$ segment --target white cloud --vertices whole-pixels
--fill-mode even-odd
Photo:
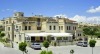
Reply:
[[[18,10],[13,10],[13,12],[16,12]]]
[[[95,8],[93,6],[88,10],[86,11],[90,13],[95,13],[100,12],[100,6],[99,6]]]
[[[5,9],[0,11],[4,12],[9,11],[16,12],[18,10],[10,9]]]
[[[73,17],[69,19],[74,20],[78,22],[80,22],[91,23],[98,24],[99,23],[100,25],[100,16],[89,17],[77,15],[76,15]]]
[[[68,17],[64,14],[58,14],[60,15],[56,15],[53,17],[65,18],[66,18]]]
[[[8,11],[12,9],[6,9]]]

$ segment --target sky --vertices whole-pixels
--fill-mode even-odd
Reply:
[[[66,16],[66,17],[79,22],[83,22],[94,23],[100,23],[100,0],[0,0],[0,19],[1,19],[12,16],[14,12],[24,12],[25,16],[26,16],[41,15],[39,14],[46,16],[50,16],[52,17],[56,15],[62,15]]]

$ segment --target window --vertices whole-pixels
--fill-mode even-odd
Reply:
[[[76,26],[75,29],[76,31]]]
[[[52,28],[53,27],[49,26],[49,30],[52,30]]]
[[[51,37],[51,40],[55,40],[55,38],[53,37]]]
[[[81,37],[81,34],[80,35]]]
[[[17,14],[14,15],[17,16]]]
[[[61,26],[61,30],[63,30],[63,26]]]
[[[81,34],[78,34],[78,36],[81,36]]]
[[[8,31],[10,31],[10,27],[8,27]]]
[[[25,30],[27,30],[27,26],[25,26]]]
[[[17,28],[18,28],[17,24],[16,27]]]
[[[19,39],[21,42],[21,35],[19,33]]]
[[[31,26],[30,25],[28,29],[31,30]]]
[[[15,36],[16,38],[16,35]]]
[[[56,26],[54,26],[54,30],[56,30]]]
[[[68,28],[70,27],[68,26],[67,25],[67,30],[70,30]]]
[[[41,30],[41,27],[37,27],[37,30]]]
[[[6,24],[8,24],[8,21],[6,21]]]
[[[73,29],[74,31],[74,27],[73,25]]]
[[[21,30],[21,26],[19,26],[19,30]]]
[[[78,35],[79,37],[79,34]]]
[[[59,29],[60,31],[60,27],[59,25]]]
[[[23,14],[20,15],[23,16]]]
[[[2,23],[5,24],[5,22]]]
[[[69,30],[71,30],[71,27],[69,25]]]

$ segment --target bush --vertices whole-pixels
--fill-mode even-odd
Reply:
[[[49,42],[48,41],[44,41],[43,44],[44,47],[47,48],[49,47]]]
[[[73,54],[74,52],[73,48],[72,50],[71,48],[70,53]]]
[[[41,51],[41,53],[39,54],[53,54],[53,52],[51,51]]]
[[[22,43],[19,43],[19,50],[20,50],[24,53],[26,50],[26,46],[28,45],[24,42],[20,42]]]
[[[3,43],[5,47],[11,47],[10,43]]]
[[[41,53],[39,54],[46,54],[46,51],[41,51]]]
[[[48,51],[47,54],[53,54],[52,51]]]
[[[54,42],[54,46],[57,46],[57,44],[58,43]]]
[[[95,47],[95,45],[96,41],[94,40],[90,40],[89,43],[90,47]]]
[[[0,36],[0,37],[4,37],[5,35],[5,33],[1,33]]]

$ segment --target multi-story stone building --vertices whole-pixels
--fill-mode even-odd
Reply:
[[[15,42],[21,42],[26,41],[27,37],[26,39],[27,33],[30,34],[34,33],[32,34],[34,35],[29,36],[30,41],[41,41],[42,39],[42,42],[45,38],[40,34],[40,36],[39,36],[35,34],[44,33],[49,33],[51,36],[51,33],[56,33],[57,34],[62,33],[62,37],[64,33],[65,34],[66,34],[70,33],[73,37],[77,38],[78,36],[82,36],[83,34],[82,29],[81,31],[78,27],[78,23],[77,23],[74,21],[70,20],[66,18],[52,17],[45,17],[41,15],[37,15],[30,17],[25,17],[23,12],[17,12],[11,17],[9,17],[3,20],[5,21],[2,23],[4,23],[5,31],[6,36],[11,40]]]

